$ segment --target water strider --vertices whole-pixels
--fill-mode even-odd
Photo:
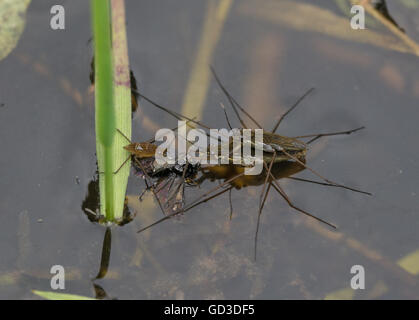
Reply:
[[[121,169],[130,158],[132,158],[134,170],[136,175],[144,179],[147,187],[140,196],[141,199],[143,193],[148,190],[152,191],[164,215],[169,215],[183,209],[185,203],[184,190],[185,185],[193,184],[193,179],[196,175],[198,165],[178,165],[178,164],[163,166],[157,166],[155,159],[155,152],[157,148],[154,139],[141,143],[132,142],[118,129],[116,130],[126,138],[129,143],[124,148],[131,154],[115,172],[116,173]]]
[[[222,177],[225,179],[223,183],[200,196],[185,207],[183,197],[183,189],[174,189],[178,191],[172,193],[172,199],[173,209],[164,211],[166,216],[138,231],[141,232],[167,219],[186,212],[194,207],[236,187],[236,188],[249,185],[263,185],[259,200],[259,207],[257,224],[255,236],[255,258],[256,254],[257,240],[260,219],[267,196],[272,187],[287,203],[290,207],[333,228],[336,226],[294,205],[280,185],[277,180],[281,178],[285,178],[328,186],[342,188],[369,195],[370,193],[340,184],[327,179],[311,168],[306,165],[307,146],[318,139],[327,136],[350,134],[364,128],[362,127],[346,131],[327,133],[319,133],[294,137],[289,137],[277,134],[276,132],[282,120],[314,89],[310,89],[290,108],[279,118],[271,132],[263,131],[263,161],[264,171],[255,179],[246,177],[242,169],[245,165],[229,165],[235,173]],[[247,129],[247,126],[239,114],[239,110],[251,120],[259,128],[263,128],[228,92],[222,84],[215,72],[211,69],[218,84],[228,99],[243,128],[239,130]],[[224,167],[219,165],[213,166],[201,167],[201,176],[196,178],[198,167],[193,167],[193,174],[189,175],[189,180],[198,186],[202,181],[218,176],[213,173],[218,171],[219,176],[220,169]],[[141,144],[131,144],[125,148],[134,156],[135,166],[139,166],[140,171],[146,174],[153,173],[153,164],[147,170],[138,157],[150,146]],[[138,92],[139,96],[156,107],[170,114],[178,119],[183,119],[193,123],[205,129],[211,129],[200,122],[164,107]],[[174,169],[182,173],[182,178],[185,179],[190,163],[179,166],[168,166],[167,177],[174,179]],[[309,170],[324,181],[315,181],[291,176],[305,169]],[[286,174],[276,174],[281,166],[290,166],[295,168]],[[148,187],[156,194],[155,186]],[[223,107],[229,127],[231,128],[227,115]],[[306,143],[300,140],[310,138]],[[182,181],[178,174],[177,181]],[[153,156],[146,159],[153,160]],[[166,176],[162,175],[163,182]],[[253,144],[252,149],[257,147]]]

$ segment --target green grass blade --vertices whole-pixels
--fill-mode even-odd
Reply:
[[[100,194],[101,211],[106,217],[106,221],[119,221],[122,217],[126,189],[129,173],[130,164],[125,165],[115,176],[114,171],[118,169],[129,154],[122,147],[128,143],[121,135],[117,134],[116,127],[125,133],[127,137],[131,137],[131,109],[128,52],[125,28],[124,0],[112,0],[112,17],[109,0],[92,0],[93,33],[95,42],[95,92],[96,114],[96,145],[98,161]]]
[[[4,59],[16,46],[24,29],[25,25],[26,15],[26,11],[31,1],[29,0],[1,0],[0,3],[0,60]]]
[[[114,63],[114,92],[115,104],[116,126],[127,137],[131,140],[131,96],[130,73],[127,42],[126,29],[124,0],[111,0],[112,16],[112,40]],[[122,218],[125,197],[127,184],[130,171],[130,159],[119,171],[114,177],[115,188],[114,193],[116,219]],[[130,142],[118,132],[115,136],[114,145],[115,152],[113,166],[116,171],[129,156],[129,152],[122,148]]]
[[[48,300],[96,300],[96,299],[88,297],[77,295],[72,294],[68,294],[53,292],[41,291],[35,290],[31,290],[34,294],[39,296]]]

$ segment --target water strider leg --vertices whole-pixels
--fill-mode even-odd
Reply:
[[[182,121],[183,120],[187,120],[193,123],[206,129],[210,129],[209,127],[194,119],[183,115],[177,112],[170,110],[167,108],[155,102],[142,94],[138,92],[137,93],[138,95],[145,100],[154,106],[168,113],[177,119]]]
[[[231,191],[234,187],[235,186],[230,186],[226,188],[224,188],[220,187],[216,189],[222,189],[222,190],[215,194],[201,200],[189,206],[180,213],[184,213],[203,203],[205,203],[215,198],[228,191],[232,192]],[[230,213],[231,215],[232,213],[232,211]],[[231,210],[233,209],[232,208],[231,206]]]
[[[372,194],[368,192],[357,189],[340,184],[337,183],[325,178],[316,171],[308,166],[297,158],[292,155],[283,149],[282,152],[283,152],[289,157],[310,171],[321,179],[330,184],[349,190],[360,193],[366,194],[371,196]]]
[[[130,159],[131,155],[130,154],[127,158],[120,166],[117,170],[113,172],[113,174],[117,174],[123,167],[128,161]],[[130,139],[121,131],[117,128],[115,129],[130,143],[132,143]],[[104,172],[99,172],[99,174],[104,174]]]
[[[169,109],[157,103],[138,92],[136,92],[139,96],[157,108],[164,111],[168,113],[174,117],[179,120],[187,120],[187,123],[191,122],[205,129],[210,130],[212,129],[208,126],[194,119],[197,117],[191,118],[183,115],[177,112],[169,110]],[[207,137],[211,139],[212,138],[210,134],[206,132]],[[195,127],[189,126],[193,128]]]
[[[274,176],[273,176],[271,172],[270,175],[272,179],[272,185],[277,192],[281,195],[291,208],[292,208],[298,211],[327,225],[335,229],[336,229],[336,226],[320,218],[319,218],[308,212],[295,206],[282,188],[277,181],[276,181]],[[266,165],[264,162],[265,167],[266,169]]]
[[[259,229],[260,225],[260,221],[262,213],[263,208],[268,195],[271,188],[272,184],[273,183],[269,182],[268,187],[264,196],[262,204],[259,208],[259,210],[257,220],[257,224],[255,233],[254,244],[254,259],[256,262],[257,252],[257,246]]]
[[[237,110],[236,106],[256,124],[260,129],[261,127],[255,119],[248,113],[240,105],[229,93],[219,79],[213,67],[211,65],[210,67],[211,71],[217,83],[221,89],[227,97],[233,109],[241,124],[243,128],[247,128],[246,124],[240,116]]]
[[[229,217],[230,221],[232,220],[233,212],[232,197],[232,186],[229,190],[229,201],[230,209],[230,213]]]
[[[273,184],[274,189],[281,195],[291,208],[292,208],[306,215],[335,229],[337,229],[338,228],[334,225],[326,221],[311,214],[310,213],[299,208],[293,204],[287,195],[284,191],[279,185],[280,184]]]
[[[131,157],[131,156],[130,154],[127,158],[120,166],[117,170],[113,172],[113,174],[117,174],[129,160]]]
[[[220,185],[216,187],[205,193],[192,202],[188,207],[184,208],[183,209],[165,216],[166,217],[162,218],[155,222],[137,231],[137,233],[140,233],[174,216],[185,212],[191,209],[200,203],[208,201],[210,199],[205,199],[207,196],[211,194],[225,185],[230,183],[236,179],[244,175],[244,171],[225,181]],[[223,190],[220,192],[223,193],[229,190],[228,188]],[[215,196],[210,197],[211,198]]]
[[[222,102],[221,104],[220,102],[220,105],[224,112],[227,123],[230,129],[231,131],[232,129],[232,127],[227,114],[225,107]]]
[[[371,195],[371,193],[362,191],[339,184],[333,182],[323,177],[315,171],[303,163],[299,160],[288,153],[284,149],[284,153],[288,155],[291,158],[303,165],[304,167],[312,172],[323,180],[330,184],[356,192],[365,193],[363,194]],[[314,88],[311,88],[301,97],[295,102],[293,106],[284,113],[280,118],[274,128],[272,132],[273,133],[275,132],[284,118],[294,109],[299,105],[299,103],[313,91],[314,91]],[[317,139],[324,136],[330,135],[345,134],[349,134],[362,129],[365,127],[361,127],[352,130],[341,132],[311,135],[315,137],[306,143],[308,144],[311,143]],[[227,91],[222,85],[215,73],[213,69],[212,69],[214,76],[222,89],[229,97],[231,97]],[[258,125],[256,121],[246,112],[245,114],[249,116],[249,118],[253,121]],[[246,111],[240,107],[243,112]],[[303,137],[309,137],[307,136],[300,136]],[[240,120],[240,116],[238,115],[238,116]],[[297,138],[299,137],[294,137]]]
[[[290,176],[288,177],[284,177],[284,178],[293,180],[298,181],[310,183],[315,184],[332,187],[342,188],[342,186],[338,185],[331,184],[329,183],[312,180],[295,177]]]
[[[226,182],[210,192],[205,194],[196,200],[189,206],[181,211],[171,214],[140,230],[137,232],[141,232],[175,215],[186,211],[194,207],[200,203],[207,201],[215,196],[204,198],[213,191],[217,190],[229,181]],[[336,228],[336,227],[329,223],[321,219],[316,217],[309,213],[295,206],[290,200],[286,194],[273,178],[272,174],[270,174],[275,184],[272,185],[275,189],[287,202],[291,207],[298,211],[330,226]],[[358,190],[334,183],[324,178],[308,167],[304,164],[302,164],[300,160],[290,155],[286,152],[288,156],[298,162],[311,171],[320,177],[331,185],[340,187],[354,191],[369,194],[369,193]],[[161,106],[142,95],[139,95],[150,103],[159,108],[171,114],[177,118],[179,117],[190,120],[192,120],[175,112],[173,112]],[[280,123],[285,117],[292,110],[300,103],[302,99],[310,93],[314,89],[310,89],[303,97],[299,99],[295,105],[282,116],[275,127],[275,131]],[[234,103],[258,125],[256,121],[242,109],[227,92],[227,96],[232,104],[234,110],[235,108]],[[192,121],[195,123],[204,128],[209,128],[198,121]],[[228,180],[233,180],[237,178],[242,174],[239,175]],[[222,191],[219,193],[223,193],[231,188]]]
[[[139,201],[142,202],[142,199],[144,195],[149,189],[146,187],[141,193],[138,198],[139,198]]]
[[[306,92],[287,110],[279,119],[275,125],[272,131],[272,133],[275,133],[283,119],[293,110],[300,104],[300,102],[312,92],[316,89],[313,88],[311,88]]]
[[[305,144],[309,144],[322,137],[328,136],[343,135],[347,134],[348,135],[352,133],[353,133],[366,128],[363,126],[357,128],[345,131],[334,132],[330,133],[322,133],[305,135],[301,136],[298,136],[292,137],[298,139],[303,138],[305,138],[314,137]]]
[[[145,182],[147,189],[151,189],[155,198],[157,201],[163,214],[165,214],[165,212],[161,203],[155,191],[154,185],[152,182],[150,186],[147,180],[151,180],[150,176],[148,174],[140,161],[134,157],[134,161],[139,165],[144,174],[145,178]]]
[[[174,193],[176,195],[182,187],[183,188],[184,188],[186,173],[190,163],[186,162],[183,169],[182,176],[182,181],[179,185],[178,184]],[[184,203],[184,191],[182,191],[182,203]],[[171,188],[172,187],[168,188],[171,189]]]
[[[133,143],[132,142],[120,129],[116,128],[116,131],[120,133],[129,143]]]
[[[259,203],[259,209],[262,205],[262,201],[263,195],[265,191],[266,185],[267,184],[270,177],[270,175],[272,168],[274,162],[276,158],[276,151],[274,151],[272,159],[270,162],[270,163],[266,177],[264,183],[262,191],[260,196]]]
[[[117,174],[128,161],[130,159],[131,155],[129,155],[125,161],[124,159],[124,161],[117,170],[113,172],[113,174]],[[99,174],[104,174],[104,172],[99,172]]]
[[[236,106],[251,120],[260,128],[263,129],[261,125],[238,103],[229,93],[219,79],[214,69],[211,66],[211,70],[216,81],[219,86],[225,94],[229,100],[239,120],[243,127],[243,128],[247,128],[245,125],[236,108]],[[284,118],[302,102],[304,98],[308,96],[312,92],[316,89],[311,88],[303,94],[287,111],[283,114],[277,122],[272,131],[272,133],[276,133],[275,132]]]
[[[274,154],[271,161],[268,169],[267,172],[262,191],[260,196],[259,207],[258,215],[257,220],[257,224],[255,233],[254,246],[254,260],[256,260],[257,252],[257,242],[261,217],[263,208],[268,195],[272,184],[270,180],[271,173],[272,167],[276,157],[276,151],[274,151]],[[264,164],[265,168],[267,167],[265,161]],[[266,189],[266,184],[268,184],[268,188]]]

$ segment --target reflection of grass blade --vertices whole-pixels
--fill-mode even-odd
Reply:
[[[352,4],[361,4],[369,14],[373,16],[377,20],[379,21],[386,27],[395,35],[404,42],[407,46],[411,48],[411,50],[415,55],[419,56],[419,45],[412,39],[401,30],[398,26],[393,23],[395,22],[390,20],[383,15],[371,5],[370,0],[351,0]]]
[[[96,141],[99,172],[103,173],[99,177],[101,210],[108,221],[118,220],[122,218],[125,192],[129,173],[129,165],[124,166],[117,175],[113,174],[114,168],[119,166],[127,156],[126,151],[122,148],[126,143],[120,136],[115,134],[117,126],[127,136],[131,137],[130,108],[131,104],[130,95],[130,87],[128,57],[126,42],[124,4],[123,0],[112,0],[112,25],[111,21],[109,0],[92,0],[93,33],[95,42],[95,76],[96,126]],[[111,24],[113,33],[111,36]]]
[[[221,33],[224,23],[232,4],[233,0],[220,0],[220,1],[215,8],[213,2],[209,2],[208,8],[197,52],[184,96],[182,108],[182,113],[187,115],[192,114],[196,115],[198,118],[202,113],[202,109],[206,98],[210,77],[209,68],[207,67],[211,64],[212,56]]]
[[[351,19],[353,15],[352,16],[351,9],[350,0],[335,0],[335,2],[337,6],[344,15],[349,19]],[[366,17],[365,22],[366,20],[366,25],[370,27],[376,27],[377,25],[376,21],[371,18],[372,17],[367,16]]]
[[[419,2],[416,0],[402,0],[400,1],[405,7],[413,9],[418,8],[419,8]]]
[[[104,278],[108,270],[110,258],[111,248],[111,238],[112,240],[111,229],[107,227],[104,238],[102,250],[101,262],[100,269],[95,279],[99,279]]]
[[[250,16],[287,27],[302,31],[314,32],[349,41],[364,43],[401,52],[418,54],[417,47],[407,35],[399,34],[397,38],[392,35],[380,33],[369,29],[362,30],[362,32],[350,29],[350,21],[345,17],[341,17],[328,10],[309,4],[285,0],[280,1],[266,0],[263,6],[256,7],[247,2],[241,2],[238,8],[238,12],[246,16]],[[394,29],[394,33],[402,32],[395,27],[387,26]],[[371,12],[366,8],[369,13]]]

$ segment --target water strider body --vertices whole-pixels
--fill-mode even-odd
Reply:
[[[306,165],[306,161],[307,145],[322,137],[335,135],[350,134],[364,128],[362,127],[346,131],[327,133],[320,133],[294,137],[289,137],[277,134],[275,132],[281,122],[302,100],[306,96],[313,90],[310,89],[286,112],[279,119],[271,132],[263,131],[263,142],[261,147],[263,150],[263,164],[264,168],[263,173],[255,178],[250,178],[245,176],[243,170],[244,164],[230,166],[233,170],[234,174],[230,174],[224,177],[224,182],[212,189],[193,201],[187,206],[181,206],[179,210],[174,210],[163,218],[145,227],[137,232],[141,232],[159,223],[172,217],[185,212],[202,203],[207,201],[224,192],[234,187],[239,188],[250,185],[264,185],[260,195],[258,221],[255,236],[255,258],[256,256],[256,248],[260,217],[267,197],[271,188],[276,190],[279,195],[287,202],[290,207],[333,228],[337,228],[334,225],[294,205],[293,203],[279,184],[277,179],[286,178],[327,186],[343,188],[352,191],[371,195],[370,193],[346,186],[327,179]],[[195,184],[200,184],[203,180],[220,178],[220,172],[225,172],[226,166],[214,166],[208,165],[202,168],[202,175],[194,180]],[[248,114],[226,90],[221,83],[214,72],[215,79],[228,98],[231,105],[242,125],[244,130],[248,128],[238,114],[238,108],[260,128],[262,128],[252,116]],[[139,96],[153,105],[177,118],[189,121],[205,129],[210,129],[209,127],[201,123],[162,106],[139,93]],[[324,181],[323,182],[293,177],[290,176],[305,169],[306,169],[307,169]],[[286,166],[290,166],[295,168],[286,174],[278,175],[274,174],[277,167]],[[130,147],[126,149],[134,154],[135,148]],[[307,142],[302,142],[303,138],[312,138]],[[260,147],[260,145],[253,144],[252,149]],[[214,195],[219,188],[225,188],[220,192]],[[233,160],[230,156],[229,161]],[[185,170],[182,176],[185,176]],[[231,186],[226,188],[227,184]],[[187,168],[188,164],[183,169]]]
[[[175,214],[185,208],[185,199],[184,186],[200,185],[205,179],[214,179],[214,177],[228,179],[232,177],[230,173],[241,174],[247,165],[243,161],[239,164],[233,164],[233,158],[231,157],[228,165],[205,165],[201,167],[199,164],[157,164],[155,158],[155,154],[157,147],[155,143],[147,142],[135,143],[131,142],[123,148],[131,154],[133,161],[133,165],[136,175],[142,178],[151,180],[147,189],[153,189],[156,199],[159,203],[165,215]],[[274,160],[275,165],[292,161],[289,155],[296,157],[300,161],[305,162],[305,157],[307,148],[305,143],[297,139],[270,133],[264,133],[262,146],[263,150],[263,158],[265,162],[270,162]],[[260,174],[256,176],[244,175],[231,182],[231,186],[238,189],[244,186],[251,185],[262,185],[266,175],[266,169],[264,174]],[[231,149],[233,144],[231,136],[229,142]],[[304,169],[302,166],[297,164],[299,171]],[[274,175],[276,179],[282,178],[283,176]],[[251,149],[259,147],[253,144]],[[219,154],[221,154],[221,146],[219,146]],[[198,171],[201,175],[197,179]],[[208,158],[211,154],[208,150]],[[272,158],[275,152],[275,159]]]
[[[307,145],[302,141],[297,139],[279,135],[274,133],[264,132],[263,135],[263,143],[261,147],[263,152],[263,160],[269,163],[272,159],[274,151],[276,153],[275,162],[288,161],[292,160],[291,155],[301,160],[304,160],[307,152]],[[155,153],[157,149],[157,145],[150,142],[145,142],[137,143],[133,142],[123,147],[131,154],[131,156],[137,159],[155,159]],[[152,174],[164,169],[171,169],[179,171],[185,165],[175,164],[167,164],[157,165],[155,162],[152,166],[148,165],[146,166],[151,170],[147,171]],[[254,134],[252,131],[251,142],[251,148],[253,150],[260,147],[253,143],[254,139]],[[233,150],[233,141],[232,137],[229,137],[229,150]],[[219,144],[217,157],[221,158],[221,147]],[[233,158],[230,151],[229,158],[229,163],[233,163]],[[208,145],[208,157],[211,157],[210,145]],[[245,166],[244,159],[240,165]]]
[[[275,152],[275,156],[274,163],[279,163],[285,161],[293,161],[292,156],[304,162],[307,151],[307,145],[303,141],[293,138],[284,136],[274,133],[263,131],[262,140],[262,144],[258,145],[255,141],[255,132],[251,131],[250,139],[249,141],[252,153],[257,149],[262,150],[263,161],[268,163],[272,161]],[[244,154],[239,163],[234,163],[236,165],[244,166],[244,167],[248,166]],[[234,143],[232,138],[230,136],[229,145],[229,150],[234,150]],[[244,129],[240,129],[240,137],[243,143],[245,140],[242,133]],[[233,164],[233,163],[233,158],[230,151],[229,164]],[[218,149],[218,154],[221,154],[221,145]]]

